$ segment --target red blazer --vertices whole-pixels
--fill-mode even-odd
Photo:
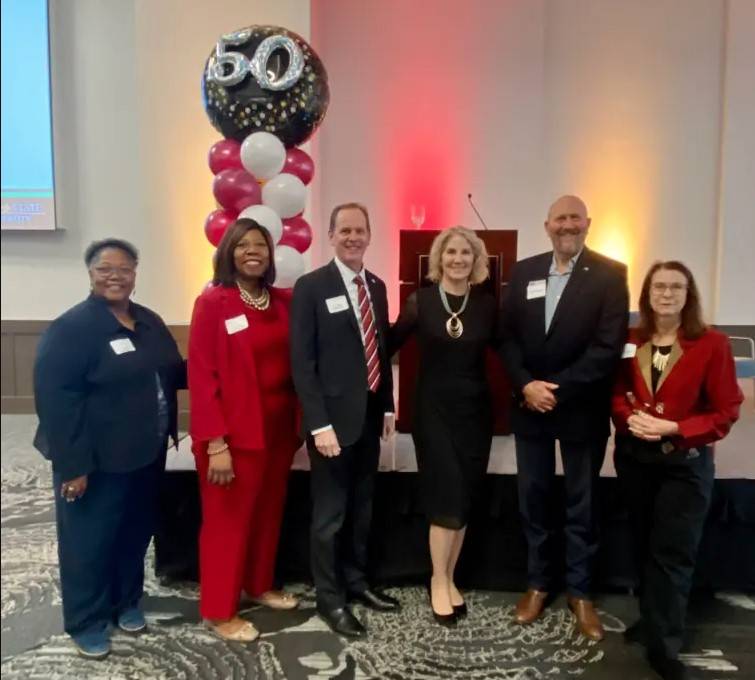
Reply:
[[[679,434],[673,438],[678,448],[686,449],[711,443],[723,438],[739,416],[739,407],[744,398],[736,379],[735,366],[727,336],[709,328],[699,339],[689,341],[680,335],[672,348],[667,365],[659,379],[656,394],[652,392],[651,374],[652,346],[650,342],[640,343],[635,331],[630,330],[628,342],[636,345],[636,356],[621,360],[612,400],[612,416],[618,434],[628,434],[627,420],[633,411],[630,392],[638,405],[657,417],[679,422]]]
[[[236,288],[214,286],[205,290],[195,301],[190,330],[188,353],[188,380],[190,400],[190,433],[194,442],[201,442],[223,436],[232,447],[243,449],[265,449],[263,413],[253,353],[246,329],[230,334],[226,326],[227,320],[246,315],[246,309]],[[289,290],[270,288],[271,302],[288,319],[291,295]]]

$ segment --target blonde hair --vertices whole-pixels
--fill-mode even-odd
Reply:
[[[427,277],[430,281],[439,282],[442,277],[442,269],[441,258],[449,240],[455,236],[461,236],[468,242],[474,255],[474,261],[469,279],[469,284],[478,284],[486,280],[489,276],[489,263],[488,254],[484,242],[470,229],[460,226],[454,226],[441,231],[435,238],[430,249],[428,273]]]

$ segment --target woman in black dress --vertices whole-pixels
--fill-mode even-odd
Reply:
[[[431,604],[436,621],[451,626],[466,613],[466,604],[454,581],[454,570],[462,547],[472,499],[487,470],[492,436],[492,406],[485,370],[486,348],[494,339],[496,323],[496,305],[493,295],[473,286],[488,278],[488,257],[484,244],[472,231],[462,227],[452,227],[440,233],[431,246],[428,277],[435,285],[424,287],[409,296],[391,333],[390,351],[396,351],[412,333],[416,333],[420,349],[420,364],[417,384],[413,436],[419,470],[423,505],[430,524],[429,543],[433,571],[430,590]]]

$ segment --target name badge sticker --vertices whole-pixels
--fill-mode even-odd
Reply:
[[[249,324],[246,316],[242,314],[225,320],[225,324],[228,335],[234,334],[248,328]]]
[[[526,296],[527,300],[545,297],[546,293],[546,280],[544,279],[531,281],[527,284]]]
[[[623,359],[632,358],[636,356],[637,346],[633,343],[625,343],[621,357]]]
[[[344,311],[349,308],[348,302],[345,295],[341,295],[336,297],[326,299],[326,304],[329,312],[332,314]]]
[[[130,352],[134,352],[136,348],[135,347],[132,342],[129,338],[120,338],[113,340],[109,343],[113,351],[117,355],[119,355]]]

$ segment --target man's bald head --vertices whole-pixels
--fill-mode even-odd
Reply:
[[[587,218],[587,209],[586,205],[582,199],[574,195],[563,195],[556,199],[549,208],[547,216],[550,219],[553,214],[558,211],[569,210],[579,210]]]
[[[579,197],[571,195],[565,195],[560,197],[550,206],[545,224],[545,229],[553,244],[554,250],[558,256],[568,259],[579,253],[583,247],[591,221],[587,214],[587,208],[585,204]]]

